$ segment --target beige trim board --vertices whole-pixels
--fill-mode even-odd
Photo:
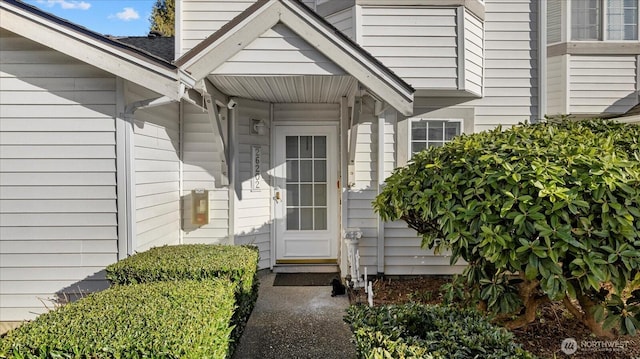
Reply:
[[[547,46],[547,58],[559,56],[568,54],[573,55],[636,55],[640,54],[640,42],[628,41],[624,42],[596,41],[590,42],[573,42],[559,43]]]
[[[466,8],[479,18],[484,21],[485,17],[485,6],[484,1],[478,0],[355,0],[356,5],[377,6],[424,6],[453,7],[463,6]]]

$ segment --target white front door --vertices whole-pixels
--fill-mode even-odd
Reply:
[[[337,126],[275,126],[275,184],[274,209],[276,229],[276,263],[319,263],[332,261],[337,259],[339,235],[338,230],[339,209],[338,204],[338,155]]]

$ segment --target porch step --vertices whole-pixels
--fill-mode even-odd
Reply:
[[[273,267],[273,272],[276,273],[335,273],[340,271],[338,265],[332,264],[306,264],[308,265],[292,264],[287,265],[285,264],[281,264]]]

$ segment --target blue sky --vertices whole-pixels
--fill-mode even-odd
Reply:
[[[136,36],[142,36],[148,34],[150,25],[149,18],[155,0],[131,0],[127,1],[109,0],[26,0],[25,2],[74,23],[85,27],[98,33],[119,36],[125,35]]]

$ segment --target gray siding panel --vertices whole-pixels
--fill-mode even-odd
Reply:
[[[344,34],[351,39],[355,40],[354,20],[354,14],[355,10],[354,6],[349,8],[327,16],[325,19]]]
[[[253,41],[223,64],[212,72],[217,75],[266,76],[320,75],[343,75],[344,71],[297,34],[283,24],[278,24]]]
[[[569,83],[570,112],[574,114],[622,114],[637,104],[636,85],[637,79],[636,74],[638,70],[636,56],[632,55],[622,56],[593,56],[571,55],[569,61],[570,85]]]
[[[475,107],[475,130],[480,131],[493,128],[499,125],[507,126],[516,124],[525,120],[530,122],[537,119],[537,104],[538,82],[536,78],[538,65],[537,56],[538,51],[537,32],[534,27],[538,20],[537,7],[537,1],[531,0],[511,0],[505,1],[487,0],[485,18],[485,61],[484,98],[472,101],[459,107]]]
[[[557,57],[548,58],[547,63],[547,109],[546,113],[549,115],[566,114],[566,74],[567,76],[566,67],[566,61],[563,61],[563,56],[555,56]]]
[[[372,274],[377,272],[378,217],[374,212],[371,203],[377,194],[377,152],[377,118],[374,114],[374,103],[370,98],[364,97],[357,127],[356,148],[350,150],[355,152],[355,184],[348,189],[346,228],[359,228],[362,232],[362,237],[359,244],[361,271],[366,267],[368,272]]]
[[[180,177],[179,138],[179,105],[175,103],[136,111],[134,125],[134,154],[135,158],[136,214],[136,236],[133,247],[137,251],[143,251],[153,247],[174,244],[178,244],[180,231],[180,200],[179,181]],[[138,86],[128,83],[126,96],[128,103],[159,96]]]
[[[185,53],[197,44],[212,34],[255,2],[254,0],[183,0],[181,4],[182,13],[181,18],[181,28],[182,32],[181,37],[182,47],[178,56]]]
[[[510,0],[506,1],[486,0],[486,16],[484,24],[484,83],[483,98],[464,101],[454,98],[416,98],[416,116],[436,110],[443,113],[452,112],[451,118],[460,118],[460,110],[471,110],[472,118],[465,118],[465,130],[470,131],[480,131],[493,128],[498,125],[508,126],[526,120],[531,121],[537,118],[537,25],[537,2],[533,0]],[[385,273],[398,275],[441,274],[452,274],[461,272],[464,265],[449,266],[450,257],[443,255],[434,255],[433,251],[421,249],[421,238],[402,221],[385,223],[384,229],[385,243]],[[362,161],[357,167],[375,170],[375,144],[365,150],[371,151],[369,163],[364,156],[357,157]],[[369,206],[375,195],[375,191],[363,191],[359,194],[361,207]],[[371,225],[365,231],[375,235],[376,218],[372,210],[368,219],[357,219],[362,223]],[[408,146],[408,129],[404,127],[407,132],[395,133],[398,146]],[[375,238],[366,238],[364,247],[376,246]],[[474,58],[467,49],[464,54],[466,59]],[[370,263],[375,262],[375,255],[366,259]],[[375,253],[373,248],[368,248],[365,253]],[[351,195],[348,206],[352,206]],[[356,221],[350,217],[349,223]],[[369,195],[362,199],[364,193]]]
[[[562,28],[562,9],[563,5],[561,1],[549,1],[547,4],[547,44],[561,42]]]
[[[235,221],[235,227],[234,231],[236,244],[252,244],[258,246],[260,253],[260,260],[259,267],[262,269],[271,267],[271,193],[269,188],[265,188],[260,191],[251,192],[251,147],[257,145],[261,147],[261,162],[266,166],[271,163],[271,149],[269,143],[271,126],[268,122],[270,114],[270,105],[265,102],[252,101],[241,99],[238,103],[237,118],[238,170],[239,176],[236,180],[236,190],[239,196],[236,200]],[[250,135],[251,119],[262,119],[267,122],[265,136]]]
[[[31,319],[48,309],[39,300],[105,288],[107,284],[100,270],[117,260],[117,243],[115,157],[115,79],[109,74],[8,32],[0,31],[1,54],[0,87],[0,290],[0,322]]]
[[[457,63],[456,8],[420,7],[362,6],[362,46],[409,83],[417,89],[430,88],[457,89]]]
[[[465,59],[464,63],[465,81],[464,85],[466,90],[479,95],[482,95],[483,83],[484,53],[484,26],[483,22],[472,14],[467,10],[465,10],[464,17],[464,23],[465,29],[464,33],[465,43],[464,53]]]
[[[220,155],[216,150],[212,125],[207,114],[194,106],[182,103],[184,107],[183,162],[183,221],[182,226],[184,233],[184,243],[200,243],[225,244],[229,242],[229,188],[216,182],[215,176],[221,172],[222,164],[219,159]],[[204,189],[209,190],[210,224],[198,227],[191,224],[191,191],[195,189]]]

